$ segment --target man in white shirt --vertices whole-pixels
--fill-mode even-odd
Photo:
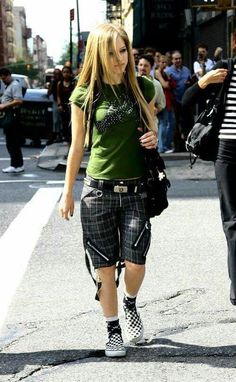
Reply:
[[[206,56],[208,56],[208,49],[207,45],[203,43],[199,43],[197,46],[197,60],[194,62],[193,67],[194,72],[198,80],[205,74],[213,68],[214,64],[214,62]]]

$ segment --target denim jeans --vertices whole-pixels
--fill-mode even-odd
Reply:
[[[168,110],[166,107],[158,116],[159,123],[158,132],[158,151],[161,153],[171,149],[172,147],[173,136],[174,118],[173,112]]]

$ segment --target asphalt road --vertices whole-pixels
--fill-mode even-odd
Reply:
[[[114,360],[104,357],[105,327],[99,305],[94,299],[94,287],[85,268],[79,214],[79,196],[81,191],[83,174],[79,175],[75,186],[76,210],[74,217],[68,222],[61,220],[57,212],[57,205],[64,177],[64,166],[54,171],[44,170],[37,167],[37,158],[41,150],[25,147],[24,152],[26,172],[22,175],[13,175],[0,174],[0,250],[1,267],[4,280],[1,284],[1,306],[7,306],[6,314],[0,313],[2,320],[0,344],[0,381],[72,382],[93,380],[115,382],[137,381],[179,382],[236,381],[236,310],[229,302],[229,285],[226,260],[226,245],[222,231],[213,166],[209,163],[198,162],[193,169],[189,168],[188,157],[184,154],[176,156],[172,154],[166,157],[167,172],[172,184],[169,194],[169,208],[159,217],[152,219],[152,243],[148,256],[146,277],[138,299],[138,306],[145,325],[145,343],[136,347],[129,347],[126,359]],[[0,167],[9,165],[3,139],[0,135]],[[123,326],[124,316],[120,305],[120,319]],[[120,302],[122,297],[122,281],[119,290]]]

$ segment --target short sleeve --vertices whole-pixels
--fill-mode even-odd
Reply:
[[[87,91],[87,87],[85,86],[79,86],[74,89],[71,95],[69,100],[73,103],[79,107],[83,110],[84,108],[84,103]]]
[[[15,99],[23,99],[22,93],[22,89],[18,82],[14,81],[14,82],[12,86],[12,98]]]
[[[143,76],[142,75],[143,86],[143,90],[142,88],[144,98],[146,99],[147,103],[150,103],[154,97],[155,95],[155,88],[152,80],[150,80],[147,78]]]

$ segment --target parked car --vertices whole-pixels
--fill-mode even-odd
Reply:
[[[18,81],[22,87],[23,96],[23,103],[20,109],[20,117],[23,142],[27,139],[31,140],[33,146],[39,146],[42,139],[52,140],[53,124],[52,99],[48,97],[47,93],[47,89],[39,89],[41,88],[33,89],[30,88],[30,82],[28,77],[24,75],[12,74],[12,77]],[[0,97],[6,87],[0,79]]]
[[[32,140],[33,145],[39,145],[42,138],[43,139],[51,139],[53,130],[53,122],[52,103],[52,99],[48,97],[47,93],[47,89],[28,89],[24,97],[20,112],[21,127],[23,132],[23,136],[25,139],[27,138]]]
[[[22,88],[22,92],[24,96],[26,92],[26,90],[31,88],[29,77],[25,75],[17,74],[13,74],[11,75],[13,79],[18,81],[20,84]],[[3,93],[5,88],[5,86],[1,79],[0,82],[0,97]]]

